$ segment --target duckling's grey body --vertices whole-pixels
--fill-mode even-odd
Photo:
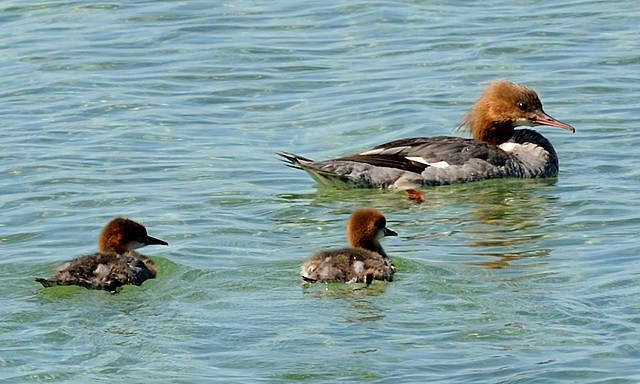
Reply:
[[[141,285],[145,280],[156,277],[157,271],[155,264],[147,257],[138,253],[134,249],[154,244],[161,245],[169,245],[165,241],[149,236],[143,226],[131,220],[123,218],[116,218],[107,224],[100,235],[98,243],[99,252],[69,260],[58,266],[49,279],[36,278],[45,288],[60,285],[76,285],[91,289],[99,289],[114,292],[123,285]]]
[[[131,251],[126,255],[119,255],[113,252],[105,253],[98,252],[93,254],[80,257],[70,260],[60,265],[53,273],[49,279],[35,279],[46,287],[61,285],[76,285],[91,289],[99,289],[114,292],[121,286],[130,284],[140,286],[145,280],[156,277],[156,266],[149,258],[136,253],[133,257]]]
[[[302,267],[302,277],[305,281],[314,282],[343,282],[352,283],[356,282],[369,284],[374,280],[392,281],[393,276],[395,269],[390,259],[375,252],[360,248],[345,248],[318,253],[307,260]]]

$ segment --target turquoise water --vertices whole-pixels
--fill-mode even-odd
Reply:
[[[635,1],[497,1],[480,3],[431,1],[389,2],[239,1],[224,3],[189,1],[90,2],[64,1],[4,1],[0,6],[0,112],[2,117],[0,143],[0,381],[8,383],[144,382],[149,383],[355,382],[634,383],[640,381],[639,169],[640,5]],[[386,141],[406,137],[449,134],[487,82],[501,77],[535,88],[549,114],[576,127],[577,133],[541,127],[558,152],[561,170],[557,180],[501,180],[425,189],[426,203],[418,206],[396,191],[319,189],[305,173],[285,167],[274,154],[281,149],[317,159],[349,154]],[[145,223],[151,235],[169,241],[170,247],[149,246],[143,250],[159,264],[159,277],[114,295],[72,287],[45,290],[32,279],[47,276],[63,260],[95,251],[98,232],[111,218],[121,215]],[[300,263],[314,251],[345,245],[344,226],[351,211],[365,205],[385,212],[390,228],[401,234],[382,243],[399,268],[394,283],[375,283],[368,289],[339,285],[303,287],[298,276]]]

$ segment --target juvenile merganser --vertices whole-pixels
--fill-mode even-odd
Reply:
[[[485,179],[511,177],[527,178],[556,176],[558,171],[558,158],[550,142],[536,131],[525,129],[515,130],[515,127],[543,125],[557,127],[576,132],[573,127],[555,119],[545,113],[536,92],[521,85],[502,80],[492,82],[463,119],[462,123],[472,135],[473,139],[446,136],[402,139],[377,146],[355,155],[317,162],[291,153],[283,152],[277,153],[286,159],[291,167],[304,170],[320,184],[348,188],[387,188],[408,189],[430,186],[476,181]]]
[[[165,241],[148,236],[144,226],[126,218],[116,218],[107,224],[103,230],[98,241],[99,252],[70,260],[60,265],[54,272],[49,279],[35,279],[44,286],[49,287],[59,285],[76,285],[92,289],[100,289],[115,293],[118,287],[129,284],[141,285],[145,280],[156,277],[157,271],[155,264],[147,257],[136,252],[135,249],[150,245],[169,245]]]
[[[359,209],[352,214],[347,225],[347,237],[351,248],[346,248],[321,252],[314,255],[303,264],[301,271],[302,279],[308,282],[344,282],[348,283],[359,282],[369,285],[374,279],[379,280],[392,281],[395,268],[379,243],[379,239],[385,236],[397,236],[396,232],[386,228],[386,220],[383,214],[374,209]]]

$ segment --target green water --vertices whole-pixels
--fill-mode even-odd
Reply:
[[[636,383],[640,377],[640,298],[637,237],[640,227],[637,117],[640,7],[634,2],[573,1],[501,2],[474,5],[463,2],[365,2],[349,4],[302,2],[161,2],[113,3],[8,1],[0,5],[1,86],[0,205],[0,381],[8,383],[52,382],[239,383],[248,382],[351,382]],[[449,134],[480,92],[483,83],[502,77],[535,88],[549,114],[576,127],[577,133],[542,128],[561,158],[557,180],[498,180],[423,190],[427,202],[418,206],[398,191],[343,191],[318,188],[305,173],[285,167],[274,153],[283,149],[316,159],[344,155],[397,138]],[[117,215],[143,222],[151,235],[170,242],[170,247],[151,246],[141,250],[159,264],[159,277],[115,295],[73,287],[43,289],[33,278],[47,276],[61,261],[95,251],[100,228]],[[398,268],[393,283],[375,282],[370,288],[339,284],[302,286],[298,273],[303,260],[316,251],[345,245],[344,226],[352,211],[365,205],[381,210],[400,237],[383,239],[383,246]]]

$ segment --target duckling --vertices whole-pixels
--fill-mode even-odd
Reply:
[[[366,208],[354,211],[347,224],[347,237],[351,248],[345,248],[320,252],[311,257],[302,265],[301,272],[302,279],[307,282],[344,282],[348,283],[359,282],[369,285],[374,280],[392,281],[395,267],[379,243],[379,239],[385,236],[397,236],[398,234],[386,227],[386,219],[383,214],[374,209]]]
[[[157,268],[151,259],[136,252],[135,249],[150,245],[169,245],[165,241],[149,236],[144,226],[129,219],[123,218],[116,218],[107,224],[101,233],[98,243],[99,252],[69,260],[60,265],[53,273],[49,279],[36,278],[44,287],[50,287],[58,285],[76,285],[91,289],[99,289],[115,293],[118,288],[124,285],[131,284],[139,286],[148,279],[157,277]]]

